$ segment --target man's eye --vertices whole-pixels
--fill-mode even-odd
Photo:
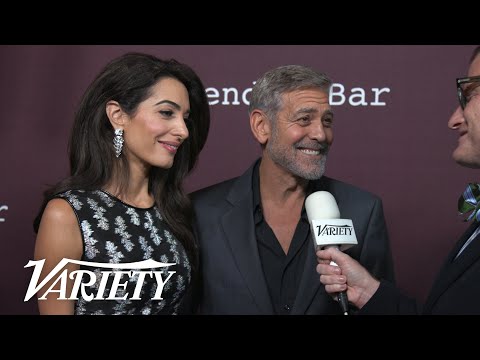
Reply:
[[[333,119],[331,118],[326,118],[324,119],[323,120],[323,124],[329,126],[333,125]]]
[[[469,101],[471,98],[479,93],[480,89],[479,90],[480,83],[473,83],[465,89],[465,92],[464,92],[466,100]]]

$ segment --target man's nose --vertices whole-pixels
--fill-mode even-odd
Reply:
[[[325,129],[321,120],[317,120],[319,121],[313,121],[310,126],[310,135],[309,133],[310,138],[318,141],[319,142],[324,142],[326,139]]]
[[[449,128],[454,130],[459,128],[461,124],[465,121],[463,111],[459,105],[457,108],[451,116],[449,120],[448,121],[448,126]]]

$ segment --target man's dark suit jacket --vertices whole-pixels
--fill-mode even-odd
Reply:
[[[259,257],[253,215],[252,175],[254,164],[241,176],[195,192],[192,197],[196,217],[195,229],[200,251],[200,302],[198,314],[270,314],[274,313]],[[324,176],[320,180],[314,181],[314,191],[329,191],[336,198],[342,218],[352,219],[358,244],[345,251],[359,261],[376,277],[394,281],[394,273],[390,247],[381,200],[374,195],[342,182]],[[340,314],[340,306],[326,293],[316,270],[317,260],[312,239],[302,278],[291,314]]]
[[[387,282],[382,281],[378,290],[370,300],[358,313],[362,314],[425,314],[429,315],[438,314],[475,314],[480,315],[480,236],[473,240],[455,260],[455,258],[461,248],[479,224],[472,224],[462,236],[450,253],[435,280],[423,309],[412,299],[405,296],[396,288]]]

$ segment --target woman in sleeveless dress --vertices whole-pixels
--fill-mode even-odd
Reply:
[[[129,52],[107,64],[86,91],[75,116],[69,144],[70,176],[46,191],[44,201],[34,224],[37,234],[34,258],[42,268],[38,284],[45,283],[37,293],[39,314],[179,314],[184,306],[182,302],[194,282],[198,266],[198,256],[192,228],[192,211],[189,199],[182,188],[182,181],[193,167],[208,135],[210,118],[208,102],[202,81],[190,67],[175,60],[163,60],[151,55]]]

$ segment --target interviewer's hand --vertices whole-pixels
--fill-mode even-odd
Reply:
[[[347,290],[348,301],[360,309],[366,304],[376,291],[380,285],[379,281],[372,277],[368,271],[360,264],[348,255],[343,253],[337,249],[333,248],[325,250],[316,251],[317,258],[319,263],[316,268],[317,273],[320,274],[320,282],[325,285],[326,292],[334,296],[339,292]],[[329,265],[331,261],[335,262],[338,266]]]

